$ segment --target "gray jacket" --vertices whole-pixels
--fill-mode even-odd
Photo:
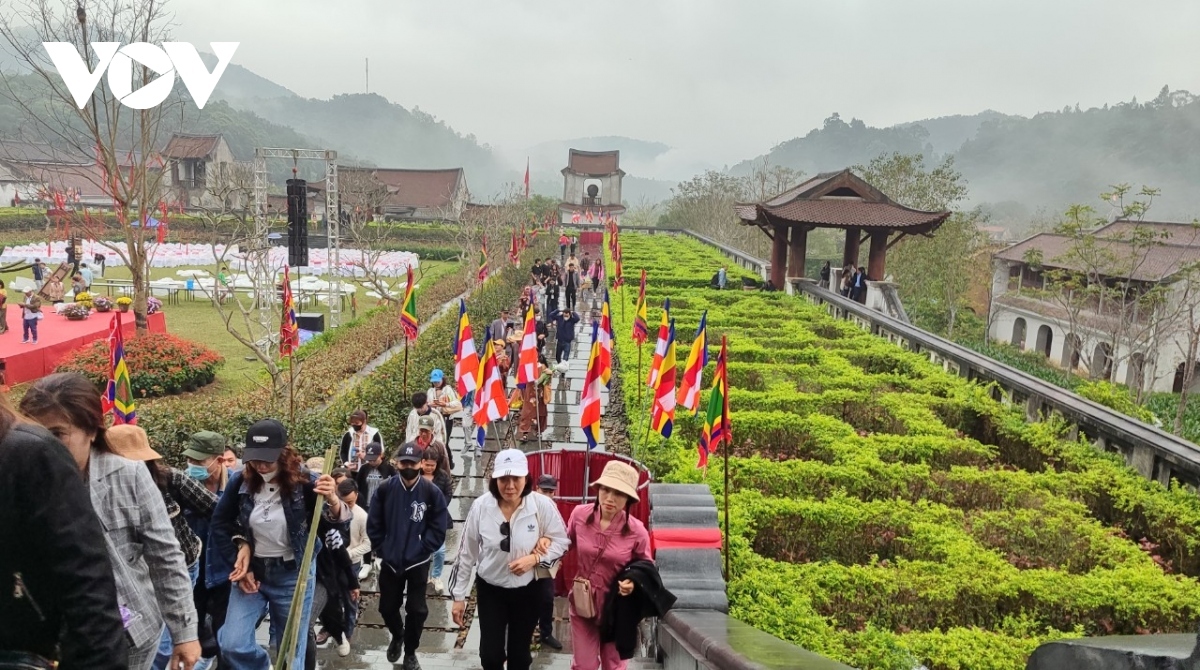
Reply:
[[[190,576],[161,495],[144,463],[93,450],[90,459],[90,493],[94,509],[105,530],[105,538],[116,581],[119,604],[131,612],[122,614],[134,617],[126,626],[133,648],[142,649],[158,639],[164,620],[175,644],[198,640],[197,614],[194,606]]]

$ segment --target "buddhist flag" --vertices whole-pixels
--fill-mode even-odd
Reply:
[[[523,335],[518,358],[519,368],[518,366],[517,382],[519,387],[524,389],[526,385],[535,382],[537,378],[538,357],[535,322],[532,304],[526,310]]]
[[[676,401],[676,364],[675,328],[673,319],[669,326],[665,353],[659,362],[651,421],[653,429],[665,438],[669,438],[672,432]]]
[[[702,315],[698,329],[690,350],[678,392],[678,404],[696,414],[699,407],[699,394],[702,383],[702,372],[708,361],[706,331],[706,319],[707,309]]]
[[[486,436],[486,428],[492,422],[507,417],[509,410],[498,365],[496,361],[492,341],[488,339],[476,381],[478,388],[473,416],[478,428],[478,444],[483,444]]]
[[[666,353],[668,341],[669,327],[669,298],[664,300],[662,319],[659,327],[657,341],[650,368],[647,384],[648,387],[655,388],[656,386],[659,365]]]
[[[571,218],[572,222],[572,223],[576,223],[576,224],[580,222],[580,214],[578,211],[574,211]]]
[[[289,268],[285,264],[283,283],[283,303],[279,339],[279,352],[282,357],[290,357],[299,347],[299,331],[296,318],[290,282]]]
[[[729,412],[729,397],[727,377],[727,344],[725,336],[722,336],[721,350],[718,356],[712,387],[709,398],[706,419],[700,438],[698,468],[707,466],[708,455],[714,453],[722,442],[732,445],[731,426]]]
[[[108,339],[110,350],[110,376],[102,403],[105,413],[112,411],[114,424],[137,424],[136,408],[130,378],[130,373],[124,358],[123,335],[121,325],[121,314],[118,310],[112,317]]]
[[[624,282],[622,267],[621,249],[618,245],[614,258],[615,267],[614,272],[613,285],[614,289],[619,289],[623,286]]]
[[[601,417],[601,376],[600,372],[602,349],[599,337],[603,329],[599,323],[593,323],[593,332],[592,343],[581,401],[581,426],[588,443],[588,449],[597,448],[601,435],[600,421]]]
[[[407,286],[403,302],[400,318],[401,326],[407,341],[415,341],[419,333],[419,321],[416,312],[416,308],[414,278],[412,267],[410,265],[407,270]]]
[[[460,298],[460,314],[453,344],[455,360],[454,374],[458,394],[464,399],[464,403],[469,405],[471,396],[478,388],[479,358],[465,306],[465,300]]]
[[[477,273],[477,277],[480,282],[482,282],[486,280],[488,276],[487,241],[486,235],[484,236],[482,242],[479,265]]]
[[[648,329],[646,299],[646,281],[647,277],[645,268],[641,272],[639,292],[635,309],[635,317],[633,325],[632,339],[639,347],[643,345],[648,338]]]
[[[613,336],[611,322],[611,313],[609,295],[606,289],[602,306],[599,324],[600,366],[600,378],[606,387],[610,387],[610,382],[612,374],[613,342]]]
[[[516,230],[514,229],[511,234],[509,257],[512,263],[518,267],[520,266],[519,257],[520,249]]]

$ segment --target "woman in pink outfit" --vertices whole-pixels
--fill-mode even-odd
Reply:
[[[621,659],[613,642],[601,644],[600,615],[612,581],[623,568],[634,560],[652,561],[649,534],[643,523],[628,513],[631,506],[639,501],[637,492],[638,472],[631,466],[621,461],[611,461],[605,467],[601,476],[593,485],[598,487],[597,503],[582,505],[574,509],[567,524],[568,535],[571,540],[570,551],[575,552],[580,577],[589,578],[595,601],[593,609],[597,614],[592,618],[580,617],[573,599],[570,603],[570,620],[574,652],[571,668],[575,670],[624,670],[628,662]],[[633,593],[635,585],[630,579],[619,582],[620,596],[626,597]]]

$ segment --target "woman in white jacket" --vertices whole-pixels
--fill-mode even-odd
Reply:
[[[542,598],[534,579],[537,566],[548,567],[565,553],[569,545],[565,525],[552,499],[533,491],[525,454],[518,449],[507,449],[497,454],[489,486],[490,495],[479,496],[472,505],[463,528],[459,551],[448,585],[453,602],[452,617],[460,627],[464,624],[465,601],[472,585],[470,577],[474,569],[477,599],[476,614],[480,622],[480,659],[483,670],[503,670],[507,658],[507,670],[529,670],[531,665],[530,642],[540,614],[537,604]],[[543,537],[549,539],[549,548],[542,553],[537,546]]]

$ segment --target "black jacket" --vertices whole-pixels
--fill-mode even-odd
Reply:
[[[365,510],[370,511],[370,500],[368,496],[368,477],[373,471],[378,470],[381,477],[380,487],[382,487],[383,482],[398,474],[396,468],[389,462],[385,459],[378,467],[374,466],[369,463],[364,463],[360,466],[358,471],[354,474],[354,478],[358,487],[360,504]]]
[[[576,336],[575,327],[580,321],[579,315],[575,312],[571,312],[571,317],[568,319],[563,318],[561,311],[556,310],[549,316],[554,319],[556,330],[556,337],[559,342],[572,342]]]
[[[101,525],[78,467],[64,446],[45,429],[30,425],[17,425],[0,442],[0,533],[8,544],[0,552],[0,649],[30,652],[49,659],[59,658],[61,670],[114,670],[127,668],[127,643],[117,601],[115,582]],[[61,655],[56,651],[60,638],[62,642]]]
[[[443,545],[450,522],[447,500],[435,484],[420,476],[411,490],[406,488],[401,477],[397,476],[385,481],[376,493],[375,502],[368,511],[367,533],[372,545],[372,552],[394,571],[402,573],[413,567],[428,562],[432,554]]]
[[[633,657],[637,644],[639,623],[644,618],[664,616],[676,602],[676,597],[662,585],[660,576],[653,562],[642,560],[635,560],[628,565],[613,579],[601,613],[600,631],[602,642],[614,642],[621,659],[625,660]],[[629,579],[635,583],[634,591],[628,596],[620,596],[618,582]]]

